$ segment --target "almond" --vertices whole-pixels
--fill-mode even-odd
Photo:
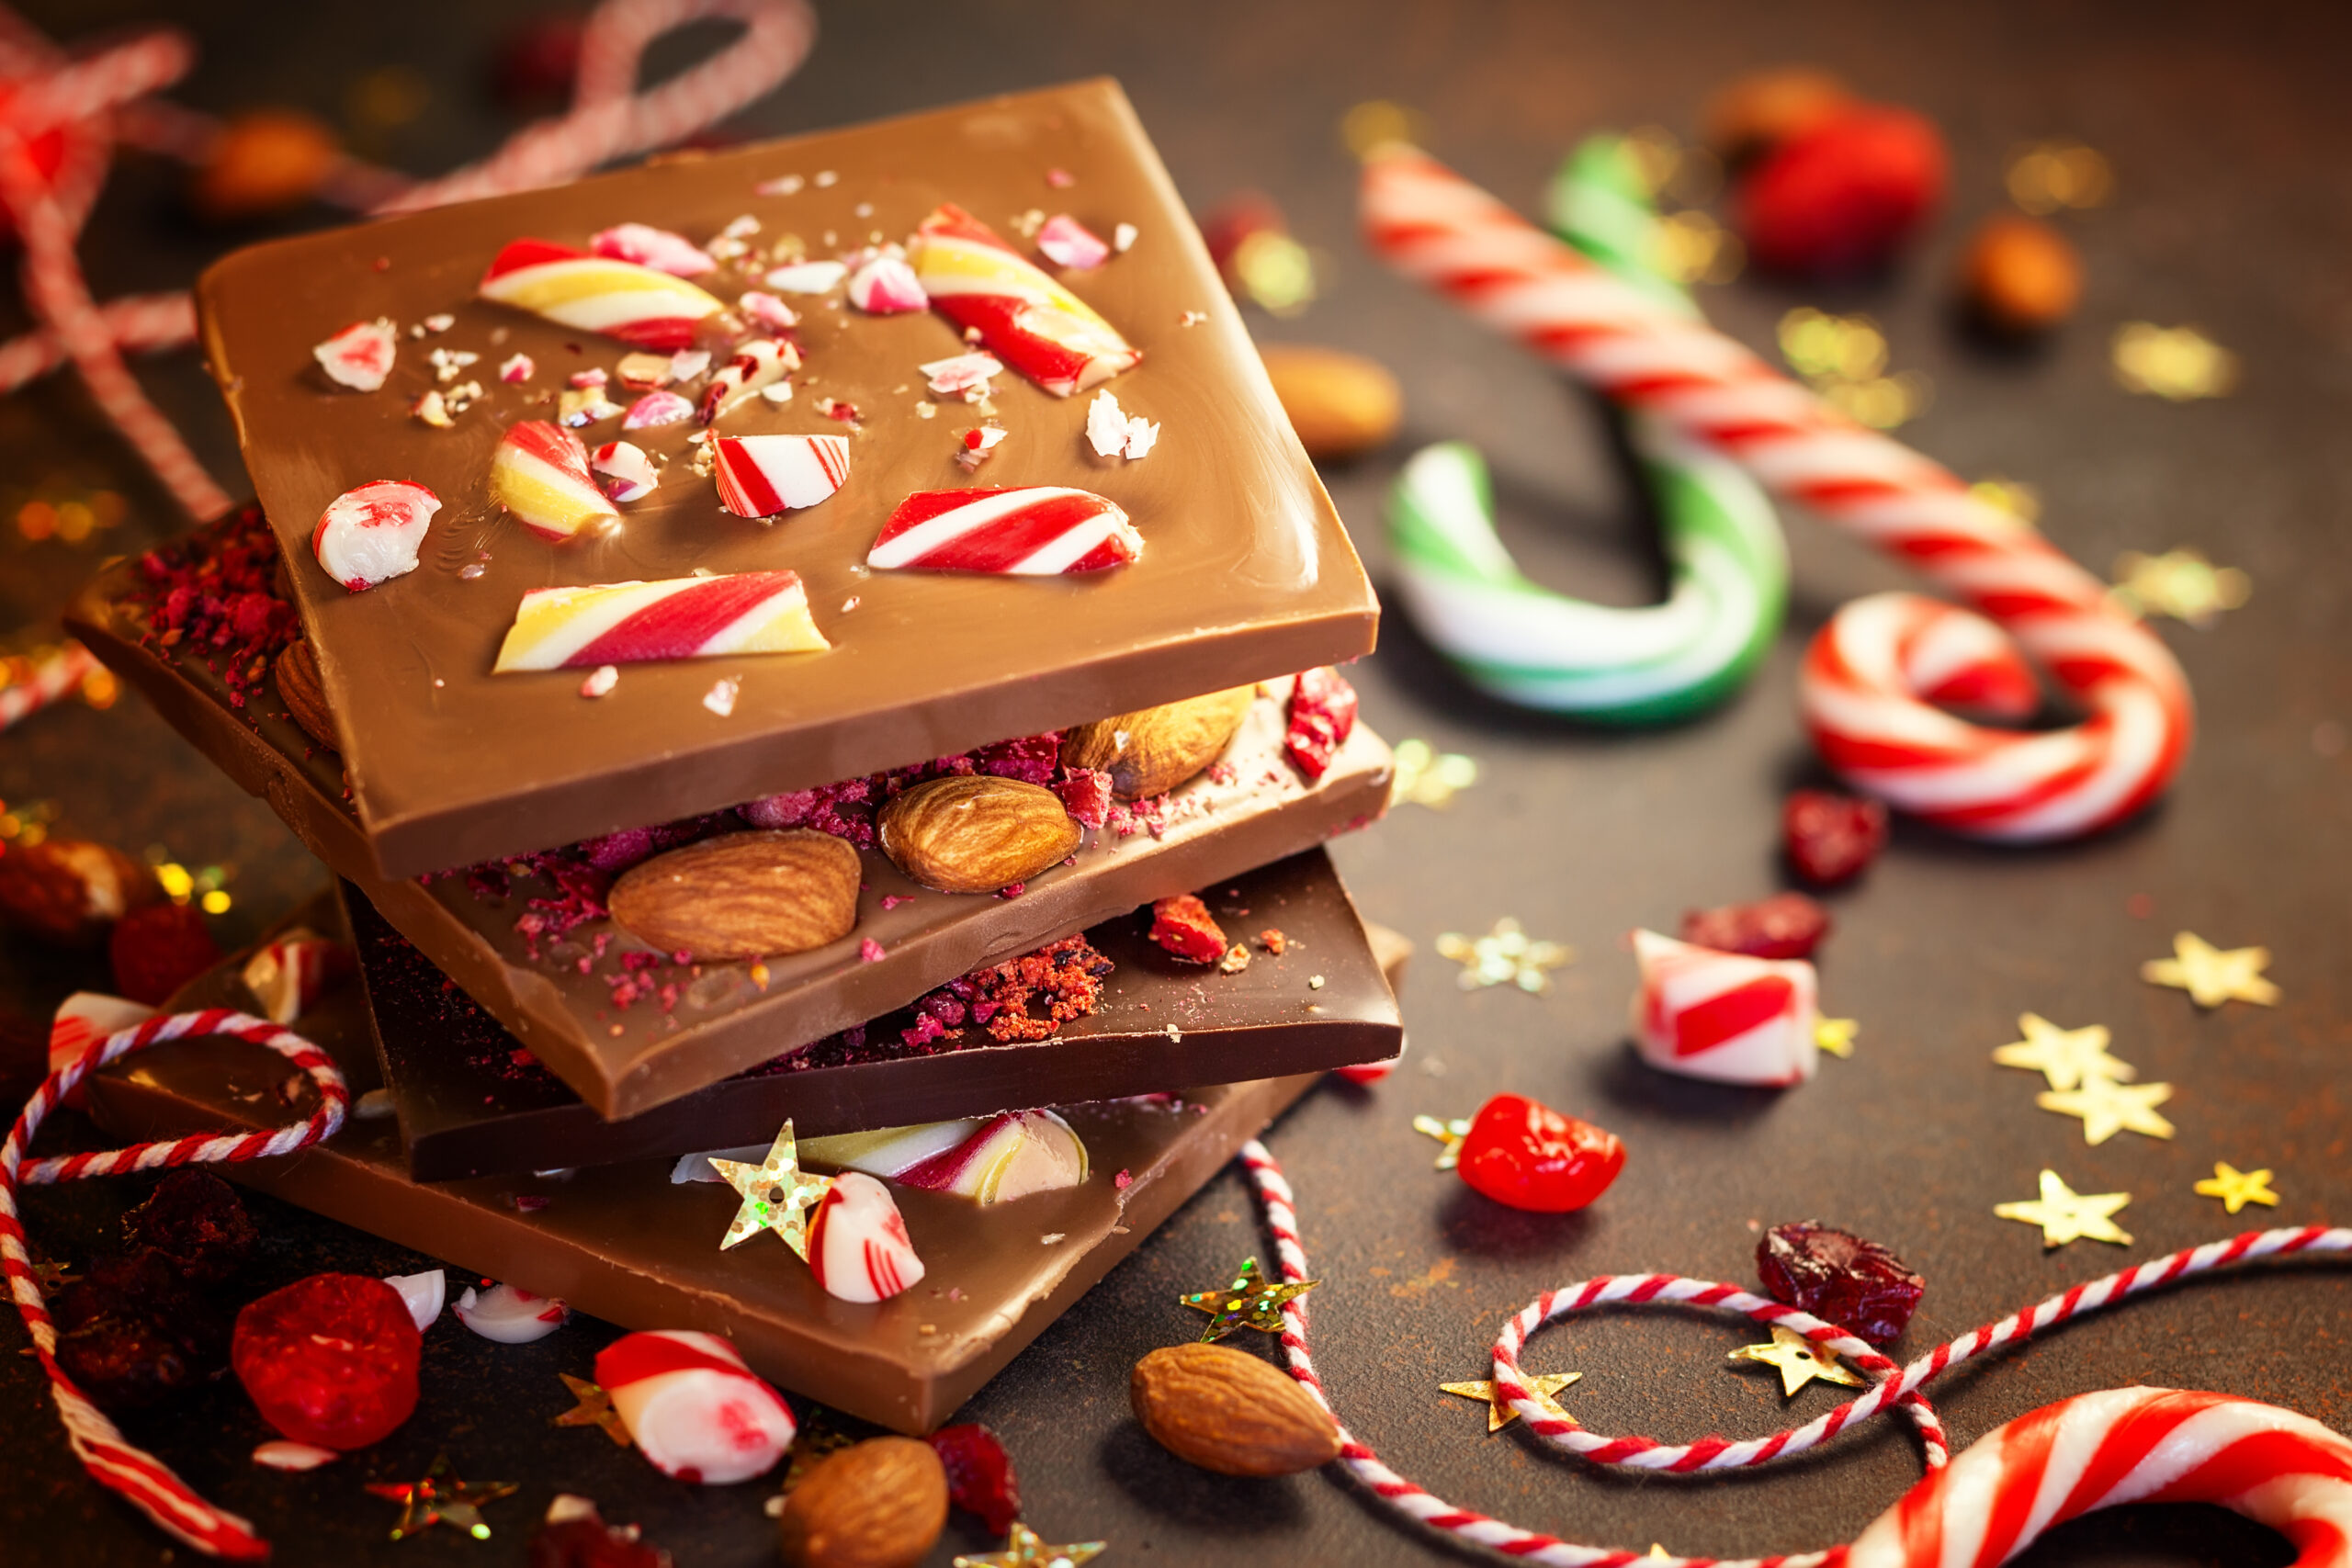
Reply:
[[[977,773],[935,779],[912,786],[888,802],[876,818],[881,845],[891,860],[912,880],[941,892],[992,892],[1029,879],[1068,856],[1079,844],[1082,830],[1050,789],[1012,779]]]
[[[1115,797],[1132,801],[1162,794],[1193,777],[1220,756],[1254,702],[1255,685],[1236,688],[1083,725],[1064,733],[1060,760],[1066,767],[1093,769],[1109,774]]]
[[[340,739],[326,698],[314,650],[307,639],[299,639],[287,646],[274,664],[274,680],[278,694],[290,717],[312,740],[330,750],[340,751]]]
[[[97,940],[128,910],[159,901],[163,894],[151,871],[117,849],[92,841],[49,839],[35,843],[8,845],[0,855],[0,915],[11,925],[51,942],[84,945]]]
[[[1163,1348],[1143,1357],[1131,1372],[1131,1403],[1140,1424],[1158,1443],[1185,1461],[1219,1473],[1245,1476],[1281,1476],[1314,1468],[1339,1457],[1340,1443],[1335,1420],[1299,1383],[1262,1359],[1225,1345],[1193,1343]]]
[[[1278,398],[1310,457],[1334,460],[1356,456],[1385,444],[1396,433],[1401,421],[1401,395],[1396,380],[1384,367],[1367,358],[1326,348],[1292,344],[1267,344],[1261,354]]]
[[[786,1499],[778,1528],[784,1561],[797,1568],[910,1568],[926,1556],[944,1529],[949,1505],[948,1484],[942,1463],[929,1444],[907,1438],[887,1437],[862,1442],[831,1455],[806,1474]]]
[[[612,917],[628,933],[664,952],[689,952],[701,960],[725,960],[798,953],[824,945],[846,936],[856,924],[861,864],[855,849],[836,837],[808,829],[730,833],[671,851],[633,867],[616,882],[607,901]]]

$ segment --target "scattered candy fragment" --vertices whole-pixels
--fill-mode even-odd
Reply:
[[[835,1179],[810,1215],[808,1229],[808,1260],[818,1283],[835,1298],[854,1303],[876,1303],[899,1294],[922,1280],[925,1269],[908,1235],[904,1222],[887,1189],[874,1178],[854,1170]]]
[[[1485,1196],[1511,1207],[1540,1213],[1566,1213],[1589,1206],[1614,1181],[1625,1161],[1624,1145],[1611,1133],[1520,1096],[1500,1093],[1491,1099],[1476,1113],[1459,1148],[1456,1169],[1464,1181]]]
[[[328,377],[337,384],[368,393],[381,389],[395,362],[398,336],[394,324],[385,317],[372,321],[355,322],[313,347],[312,353]]]
[[[1321,778],[1351,735],[1359,703],[1353,687],[1333,669],[1325,665],[1298,673],[1289,698],[1284,745],[1286,756],[1310,781]]]
[[[1790,1398],[1816,1379],[1846,1387],[1866,1387],[1863,1377],[1840,1363],[1835,1352],[1810,1341],[1786,1325],[1772,1324],[1770,1342],[1743,1347],[1729,1353],[1726,1359],[1735,1363],[1764,1364],[1773,1367],[1781,1376],[1784,1399]]]
[[[645,451],[628,441],[612,441],[597,446],[590,457],[593,470],[605,477],[605,492],[616,502],[627,503],[639,500],[656,489],[660,476]]]
[[[1948,156],[1934,124],[1913,111],[1890,106],[1864,105],[1841,110],[1787,138],[1762,159],[1746,178],[1737,196],[1738,228],[1751,255],[1760,266],[1804,276],[1849,275],[1880,266],[1917,235],[1943,202]]]
[[[247,1304],[238,1315],[232,1353],[232,1367],[265,1420],[288,1438],[342,1451],[368,1446],[387,1436],[407,1419],[417,1403],[421,1336],[401,1294],[379,1279],[324,1272],[304,1279]]]
[[[314,553],[330,576],[354,593],[413,571],[419,565],[420,550],[432,520],[443,502],[424,486],[400,480],[378,480],[348,491],[328,504],[315,526],[311,541]]]
[[[1961,262],[1960,288],[1965,304],[1980,322],[2001,333],[2022,338],[2046,333],[2060,325],[2075,312],[2082,291],[2082,263],[2075,246],[2053,228],[2033,218],[1997,214],[1980,226],[1971,240]]]
[[[420,1333],[438,1319],[446,1304],[447,1278],[445,1269],[435,1269],[410,1275],[386,1277],[385,1281],[401,1295]]]
[[[1804,880],[1816,886],[1834,886],[1851,880],[1869,865],[1887,841],[1886,808],[1880,801],[1841,795],[1828,791],[1799,789],[1788,795],[1783,811],[1783,831],[1789,863]]]
[[[454,421],[445,398],[440,390],[428,388],[411,406],[410,414],[421,423],[438,429],[453,428]]]
[[[702,705],[707,710],[722,718],[730,716],[741,693],[741,682],[734,677],[721,677],[717,680],[702,698]]]
[[[2276,1006],[2281,994],[2278,987],[2262,974],[2271,958],[2267,947],[2253,946],[2232,950],[2219,950],[2193,932],[2182,931],[2175,936],[2175,957],[2143,962],[2140,972],[2143,979],[2150,984],[2186,990],[2197,1007],[2211,1010],[2229,1000],[2242,1000],[2264,1006]]]
[[[830,646],[814,624],[800,579],[792,571],[765,571],[532,591],[525,594],[493,669],[501,672],[758,653],[825,651]]]
[[[479,1292],[471,1286],[459,1294],[451,1310],[469,1331],[493,1342],[514,1345],[532,1343],[554,1332],[567,1321],[571,1313],[565,1302],[500,1283]]]
[[[1198,964],[1216,963],[1227,953],[1227,939],[1203,901],[1194,895],[1185,894],[1160,899],[1153,904],[1149,940],[1165,951],[1181,959]]]
[[[724,310],[720,302],[697,286],[655,268],[535,240],[511,242],[493,260],[478,288],[481,298],[528,310],[566,326],[600,333],[643,348],[673,351],[689,346],[701,321]]]
[[[616,686],[619,674],[617,667],[611,664],[599,665],[582,682],[580,694],[587,698],[598,698],[607,694]]]
[[[299,926],[260,947],[243,967],[241,977],[260,1005],[261,1015],[281,1025],[293,1023],[352,967],[351,954],[339,944]]]
[[[622,356],[616,368],[619,380],[629,389],[641,391],[661,387],[673,378],[673,367],[679,355],[644,353],[631,353]]]
[[[812,261],[787,265],[769,271],[763,279],[767,288],[785,293],[810,296],[825,294],[842,282],[848,271],[846,265],[837,261]]]
[[[1802,960],[1769,961],[1693,946],[1649,931],[1635,931],[1633,940],[1642,979],[1631,1005],[1634,1039],[1640,1055],[1650,1066],[1687,1077],[1782,1087],[1810,1078],[1817,1068],[1815,974],[1811,964]]]
[[[1089,389],[1133,367],[1142,355],[1089,306],[1016,252],[982,223],[953,204],[943,204],[922,221],[910,258],[934,307],[961,328],[977,330],[985,347],[1053,395],[1066,397]]]
[[[1130,250],[1139,236],[1137,226],[1129,222],[1122,222],[1114,226],[1112,247],[1114,254],[1124,254]]]
[[[1434,945],[1441,955],[1464,965],[1456,979],[1459,987],[1465,990],[1509,983],[1530,994],[1539,994],[1550,988],[1549,970],[1574,961],[1574,950],[1564,944],[1529,938],[1516,918],[1500,917],[1487,934],[1473,939],[1457,932],[1441,932]],[[1278,955],[1282,949],[1278,943],[1268,944]]]
[[[1127,416],[1109,389],[1099,390],[1088,409],[1086,438],[1097,456],[1106,457],[1123,457],[1134,460],[1148,455],[1157,441],[1160,425],[1138,416]]]
[[[976,426],[963,433],[959,440],[959,449],[956,455],[956,462],[967,471],[974,470],[989,458],[994,448],[1009,435],[1010,432],[1000,426]]]
[[[739,437],[722,436],[716,441],[716,480],[720,500],[728,511],[740,517],[762,518],[814,506],[832,497],[847,480],[850,466],[849,441],[843,436],[775,434]]]
[[[724,366],[711,375],[696,410],[696,417],[706,425],[797,368],[800,363],[799,351],[787,340],[763,337],[741,345]]]
[[[95,992],[77,991],[69,995],[53,1014],[48,1046],[48,1068],[52,1075],[81,1057],[95,1044],[153,1016],[155,1008],[129,998]],[[83,1085],[79,1084],[63,1098],[62,1103],[78,1111],[87,1102]]]
[[[220,961],[220,951],[197,906],[162,903],[131,909],[117,921],[108,936],[108,956],[117,991],[132,1001],[158,1007],[181,987]]]
[[[732,1346],[718,1336],[694,1331],[653,1331],[627,1334],[599,1352],[594,1364],[595,1382],[605,1390],[639,1451],[663,1473],[691,1483],[729,1485],[767,1473],[790,1448],[797,1429],[788,1404],[772,1387],[751,1372]]]
[[[1067,214],[1057,214],[1048,219],[1036,234],[1035,243],[1038,251],[1057,266],[1070,270],[1091,270],[1102,265],[1112,254],[1111,246]]]
[[[571,428],[581,428],[623,413],[623,408],[610,400],[600,384],[583,389],[567,389],[558,396],[558,417],[560,424]]]
[[[256,1446],[251,1456],[254,1462],[269,1469],[291,1472],[306,1472],[330,1462],[340,1457],[336,1450],[311,1444],[275,1438]]]
[[[508,384],[520,384],[529,381],[537,367],[530,355],[518,352],[501,363],[498,372],[501,382]]]
[[[876,569],[947,570],[1020,575],[1081,573],[1122,566],[1139,558],[1144,542],[1122,508],[1102,496],[1081,490],[1043,486],[1007,489],[989,487],[916,492],[900,504],[875,541],[866,562]]]
[[[987,395],[990,378],[1002,372],[1003,365],[992,355],[985,353],[970,353],[921,365],[918,368],[925,378],[930,390],[940,397]]]
[[[947,1479],[951,1505],[978,1516],[989,1534],[1004,1534],[1022,1511],[1018,1483],[1007,1451],[998,1436],[984,1424],[971,1423],[940,1427],[927,1439],[940,1460]]]
[[[1085,1183],[1091,1168],[1086,1146],[1068,1122],[1052,1111],[1037,1110],[800,1141],[799,1150],[805,1162],[862,1172],[918,1189],[972,1198],[986,1206],[1040,1192],[1064,1190]]]
[[[2005,1202],[1995,1206],[1996,1216],[2038,1226],[2042,1232],[2045,1250],[2086,1238],[2128,1247],[2133,1238],[2114,1223],[2113,1216],[2131,1202],[2130,1193],[2079,1194],[2053,1171],[2044,1168],[2040,1173],[2040,1194],[2037,1200]]]
[[[601,367],[590,367],[571,373],[567,378],[567,386],[576,389],[601,389],[607,385],[610,379],[610,374]]]
[[[695,277],[717,270],[718,263],[703,249],[679,234],[640,223],[628,222],[599,232],[591,240],[591,252],[598,256],[636,264],[683,278]]]
[[[1679,931],[1680,941],[1696,946],[1770,960],[1808,959],[1831,928],[1830,917],[1820,904],[1800,893],[1786,892],[1755,902],[1686,912]]]
[[[847,296],[853,307],[871,314],[902,313],[928,309],[929,299],[910,265],[901,256],[885,253],[864,263],[848,279]]]
[[[536,420],[515,423],[503,434],[492,458],[490,495],[532,532],[549,540],[563,541],[588,528],[617,523],[619,513],[594,479],[585,446],[576,435],[554,423]]]
[[[1846,1329],[1871,1344],[1883,1347],[1900,1337],[1924,1295],[1924,1280],[1885,1247],[1813,1220],[1772,1226],[1758,1242],[1756,1254],[1759,1278],[1771,1298]]]
[[[695,405],[681,395],[668,390],[654,390],[647,393],[629,405],[625,413],[622,427],[626,432],[681,423],[694,416]]]
[[[771,294],[759,291],[748,291],[739,297],[738,306],[752,322],[773,333],[781,333],[797,325],[798,318],[789,306]]]

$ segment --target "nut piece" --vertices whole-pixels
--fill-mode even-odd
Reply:
[[[1081,829],[1051,789],[994,775],[963,775],[935,779],[914,785],[888,802],[876,818],[882,849],[903,873],[921,885],[941,892],[992,892],[1030,878],[1068,856],[1080,844]]]
[[[1188,1462],[1221,1474],[1272,1477],[1308,1470],[1337,1458],[1341,1448],[1335,1420],[1297,1382],[1265,1361],[1228,1346],[1193,1343],[1163,1348],[1148,1354],[1132,1370],[1130,1388],[1132,1406],[1144,1429],[1165,1449]]]
[[[2026,336],[2046,332],[2065,321],[2079,302],[2083,281],[2081,259],[2072,243],[2052,226],[2030,218],[2004,214],[1989,220],[1973,235],[1962,263],[1961,285],[1966,302],[1986,325],[2013,335]]]
[[[947,1481],[940,1459],[927,1443],[899,1436],[864,1441],[833,1454],[807,1473],[786,1496],[779,1526],[783,1559],[796,1568],[910,1568],[925,1557],[944,1529],[949,1504]]]
[[[1396,378],[1381,365],[1364,357],[1324,348],[1292,344],[1267,344],[1261,353],[1278,398],[1311,458],[1345,459],[1383,446],[1394,436],[1401,421],[1401,394]]]
[[[274,680],[279,696],[295,723],[319,745],[340,751],[339,735],[327,702],[314,650],[306,637],[290,643],[275,660]]]
[[[613,919],[630,935],[665,952],[685,951],[707,961],[800,953],[847,936],[856,922],[861,864],[856,851],[840,839],[810,829],[792,829],[726,834],[663,853],[631,868],[615,883],[607,902]]]
[[[1132,801],[1163,794],[1190,779],[1221,755],[1255,699],[1255,685],[1234,688],[1094,722],[1065,732],[1059,759],[1066,767],[1093,769],[1109,774],[1115,798]]]
[[[151,871],[112,847],[90,841],[51,839],[29,845],[11,845],[0,856],[0,917],[12,926],[57,943],[85,944],[96,941],[128,910],[158,901],[163,894]]]

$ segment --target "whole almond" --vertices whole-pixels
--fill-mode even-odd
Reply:
[[[1143,1357],[1131,1372],[1131,1403],[1143,1428],[1164,1448],[1187,1462],[1220,1473],[1243,1476],[1284,1475],[1314,1468],[1339,1457],[1340,1443],[1335,1421],[1296,1382],[1261,1359],[1224,1345],[1193,1343],[1163,1348]]]
[[[307,639],[299,639],[287,646],[274,663],[275,686],[292,720],[313,740],[330,750],[340,750],[339,736],[326,698],[314,650]]]
[[[1082,831],[1053,792],[1039,785],[992,775],[976,774],[933,779],[912,786],[887,803],[876,819],[884,852],[912,880],[941,892],[992,892],[1025,881],[1067,857],[1079,844]]]
[[[628,870],[616,882],[606,901],[613,918],[628,933],[664,952],[685,951],[701,959],[717,961],[794,953],[821,946],[846,936],[856,924],[861,864],[856,851],[842,840],[808,829],[726,834],[661,854]]]
[[[783,1558],[796,1568],[910,1568],[926,1556],[944,1529],[949,1506],[948,1484],[942,1463],[929,1444],[907,1438],[887,1437],[862,1442],[835,1453],[809,1471],[786,1496],[779,1525]]]
[[[1396,379],[1384,367],[1367,358],[1326,348],[1280,344],[1264,345],[1261,354],[1278,397],[1310,458],[1340,460],[1383,446],[1395,435],[1401,420],[1401,394]]]
[[[0,916],[14,927],[55,942],[80,945],[96,941],[128,910],[159,901],[163,892],[149,869],[111,846],[83,840],[47,839],[35,843],[7,845],[0,855]]]
[[[1255,685],[1236,688],[1101,720],[1065,731],[1060,757],[1064,766],[1098,770],[1110,775],[1114,796],[1132,801],[1162,794],[1188,780],[1220,756],[1254,702]]]
[[[2074,245],[2052,226],[2023,216],[2003,215],[1988,220],[1973,235],[1962,264],[1962,288],[1968,303],[1985,324],[2022,337],[2045,332],[2065,321],[2078,305],[2083,283],[2082,264]]]

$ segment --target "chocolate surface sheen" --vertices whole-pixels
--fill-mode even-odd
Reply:
[[[410,875],[675,818],[1362,655],[1372,648],[1377,608],[1354,551],[1286,420],[1194,228],[1117,85],[1096,81],[714,155],[684,157],[563,186],[269,243],[228,257],[198,287],[204,339],[258,491],[287,553],[294,591],[343,736],[357,816],[382,875]],[[483,269],[507,242],[529,237],[584,249],[598,231],[634,220],[707,242],[739,216],[757,220],[754,261],[698,280],[729,305],[758,282],[779,239],[797,235],[815,260],[906,237],[938,203],[960,204],[1023,252],[1023,214],[1068,212],[1102,235],[1135,224],[1134,246],[1094,271],[1056,275],[1143,352],[1142,363],[1108,384],[1126,412],[1160,423],[1159,445],[1143,460],[1097,457],[1082,437],[1089,396],[1055,399],[1008,367],[995,378],[994,414],[1012,433],[976,475],[956,467],[957,438],[982,411],[931,394],[918,367],[967,346],[937,310],[871,318],[830,297],[791,297],[805,365],[787,404],[752,397],[711,427],[721,434],[844,434],[829,400],[858,410],[846,484],[827,502],[767,524],[730,516],[688,461],[691,422],[625,434],[667,466],[612,536],[553,545],[531,535],[488,499],[492,450],[514,422],[548,416],[570,373],[616,366],[628,346],[474,297]],[[797,570],[832,651],[627,665],[610,695],[582,697],[580,671],[491,675],[492,661],[523,594],[532,589],[776,569]],[[1083,577],[1029,579],[867,570],[864,558],[883,524],[909,493],[975,484],[1076,486],[1117,502],[1146,540],[1136,563]],[[442,499],[417,570],[357,594],[330,581],[309,548],[315,520],[343,491],[386,478],[424,483]],[[401,332],[391,379],[372,394],[333,386],[311,350],[346,324],[383,316]],[[447,430],[409,417],[410,403],[439,383],[426,356],[435,349],[479,355],[452,378],[485,389]],[[518,351],[536,362],[528,383],[503,384],[497,367]],[[724,717],[702,701],[722,676],[741,685]],[[590,447],[625,435],[611,417],[579,432]],[[455,322],[419,339],[411,327],[445,312]]]

